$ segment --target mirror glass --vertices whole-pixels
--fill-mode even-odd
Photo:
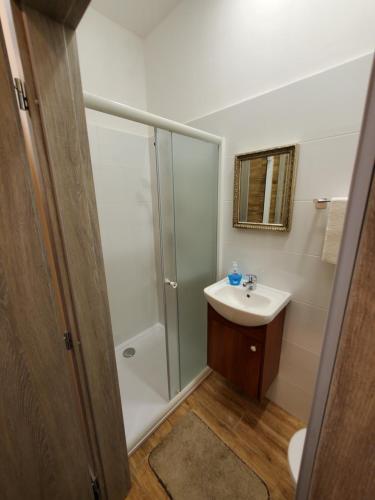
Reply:
[[[285,231],[290,230],[292,193],[294,183],[295,167],[295,153],[296,145],[244,154],[236,156],[235,161],[234,206],[233,223],[234,227],[239,227]]]

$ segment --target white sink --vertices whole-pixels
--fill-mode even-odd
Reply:
[[[228,320],[234,323],[245,326],[258,326],[267,324],[271,322],[283,308],[287,305],[291,298],[291,294],[287,292],[276,289],[263,285],[257,284],[256,289],[251,291],[246,287],[241,284],[238,286],[233,286],[229,284],[227,278],[205,288],[204,293],[206,299],[216,312]]]

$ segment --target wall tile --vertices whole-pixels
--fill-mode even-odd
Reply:
[[[138,204],[133,207],[133,213],[137,212],[137,217],[133,219],[127,219],[119,206],[112,204],[104,206],[101,211],[100,224],[106,275],[113,328],[117,339],[123,341],[139,333],[150,326],[158,322],[158,304],[154,250],[154,242],[152,226],[152,204]]]
[[[358,133],[350,134],[327,138],[322,140],[302,143],[300,149],[295,196],[295,200],[304,200],[309,201],[319,197],[336,197],[348,196],[351,179],[359,136]]]
[[[299,387],[285,380],[280,375],[279,374],[271,386],[267,394],[267,397],[293,415],[299,418],[307,424],[308,422],[312,404],[313,394],[306,392]]]
[[[145,145],[147,141],[147,137],[113,129],[101,127],[97,126],[97,137],[101,163],[104,166],[130,166],[134,163],[144,162],[144,160],[147,156],[147,150]]]
[[[288,306],[285,322],[284,331],[284,340],[299,346],[316,354],[320,355],[321,350],[324,338],[326,320],[328,314],[327,310],[321,309],[305,304],[293,301]]]
[[[313,393],[315,386],[317,374],[319,366],[319,355],[311,352],[287,341],[284,341],[282,347],[279,372],[281,378],[309,393]]]
[[[94,174],[95,188],[97,198],[102,203],[122,203],[130,208],[134,203],[141,202],[151,202],[151,190],[149,168],[145,162],[140,162],[129,166],[118,167],[106,165],[95,166],[93,170]]]
[[[328,308],[331,294],[335,266],[322,262],[319,257],[283,252],[271,248],[261,247],[249,241],[248,246],[223,243],[223,269],[220,275],[224,276],[231,267],[233,261],[238,261],[243,272],[258,274],[259,282],[269,286],[291,292],[293,300],[316,306],[320,308]]]
[[[156,266],[154,240],[154,219],[150,172],[150,142],[148,138],[124,132],[91,125],[90,130],[90,152],[97,159],[93,164],[93,171],[106,276],[113,330],[116,345],[123,342],[158,322],[160,309],[156,276]]]
[[[222,204],[223,216],[222,238],[224,243],[243,245],[255,245],[260,248],[270,248],[286,252],[297,253],[316,256],[320,257],[323,246],[327,217],[327,210],[316,210],[314,205],[311,201],[305,202],[295,202],[293,208],[291,231],[287,232],[280,232],[276,233],[270,231],[252,230],[233,228],[232,221],[233,205],[233,201],[227,201]]]

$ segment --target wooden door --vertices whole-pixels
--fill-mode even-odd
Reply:
[[[0,274],[0,497],[5,500],[60,500],[72,499],[83,500],[93,498],[91,489],[87,458],[81,430],[72,371],[72,353],[66,349],[63,336],[64,328],[43,238],[43,228],[36,208],[37,202],[33,188],[31,173],[27,161],[17,106],[2,33],[0,28]]]
[[[262,359],[262,354],[263,348],[262,344],[249,336],[241,335],[241,340],[238,355],[240,370],[240,382],[243,390],[252,397],[256,398],[258,397]]]
[[[101,488],[101,499],[122,500],[130,490],[130,477],[121,400],[118,382],[112,331],[91,163],[75,33],[73,29],[31,8],[13,3],[17,37],[30,106],[30,117],[37,146],[39,165],[54,246],[64,302],[75,348],[75,357],[79,380],[82,385],[82,399],[96,475]]]
[[[208,305],[208,365],[214,370],[218,372],[252,397],[258,397],[258,393],[262,358],[263,347],[261,343],[243,331],[246,329],[233,324],[221,317]]]

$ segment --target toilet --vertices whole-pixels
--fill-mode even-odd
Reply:
[[[298,479],[304,445],[306,434],[306,427],[296,432],[292,437],[289,443],[288,450],[288,461],[291,474],[295,484],[297,483]]]

